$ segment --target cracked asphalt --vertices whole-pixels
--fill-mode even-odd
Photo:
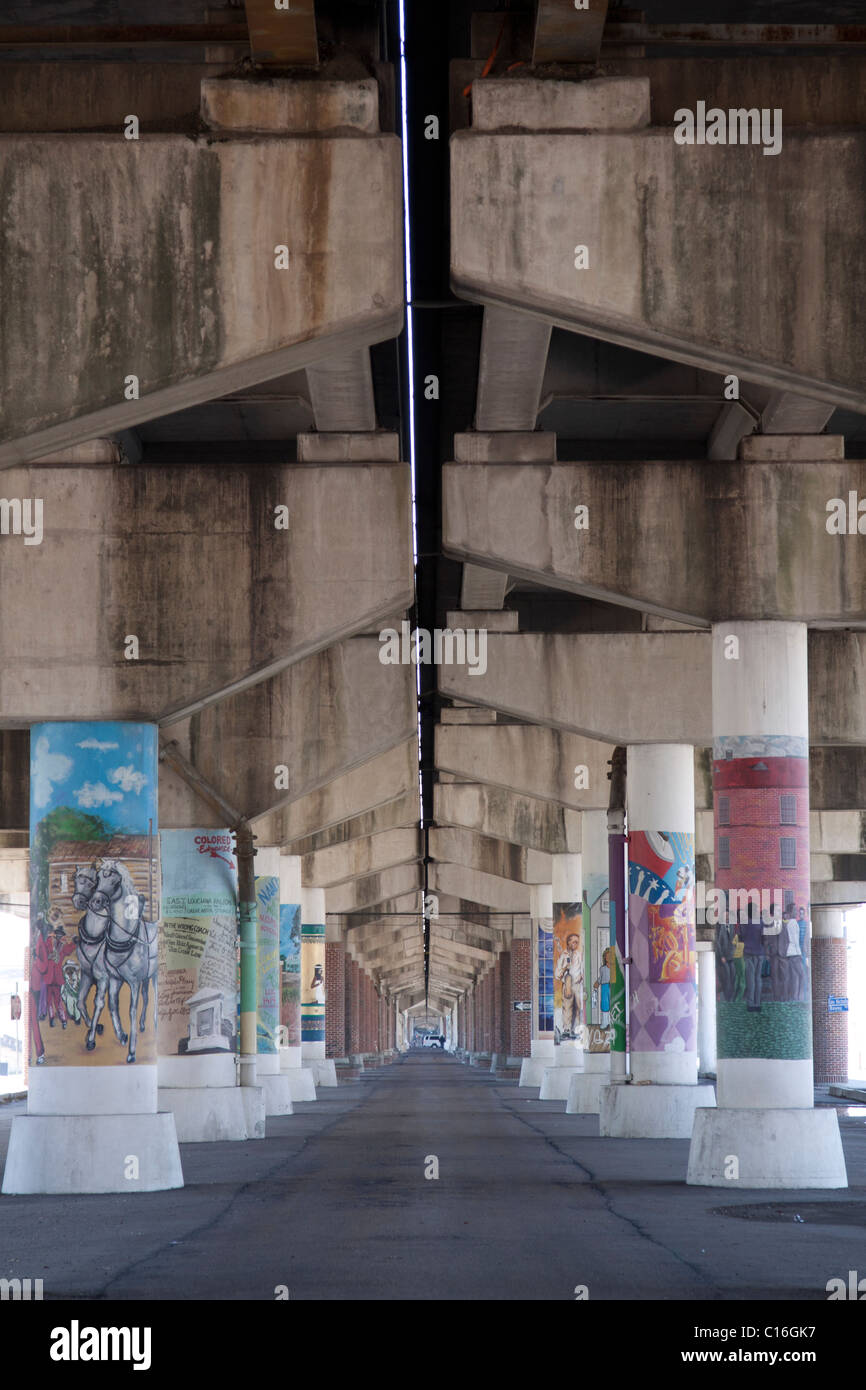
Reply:
[[[863,1111],[838,1109],[851,1187],[845,1192],[782,1192],[690,1188],[684,1183],[689,1141],[600,1139],[595,1116],[566,1116],[562,1102],[540,1102],[513,1081],[501,1081],[437,1052],[416,1052],[337,1089],[320,1089],[317,1102],[296,1105],[294,1115],[269,1120],[266,1140],[180,1146],[186,1187],[169,1193],[0,1198],[0,1277],[43,1278],[45,1300],[269,1300],[282,1285],[291,1300],[574,1300],[577,1287],[585,1285],[592,1300],[653,1299],[707,1301],[745,1298],[826,1301],[826,1281],[863,1267],[863,1226],[866,1207],[866,1122]],[[0,1158],[4,1158],[10,1121],[20,1103],[0,1109]],[[719,1207],[747,1208],[748,1221],[715,1212]]]

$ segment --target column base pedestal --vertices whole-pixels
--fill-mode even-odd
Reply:
[[[240,1086],[239,1089],[243,1105],[248,1139],[264,1139],[266,1127],[264,1090],[261,1086]]]
[[[566,1109],[566,1114],[599,1114],[600,1110],[602,1091],[610,1086],[609,1070],[608,1072],[592,1072],[576,1073],[571,1076],[568,1091]]]
[[[174,1116],[168,1112],[157,1113],[77,1115],[16,1115],[13,1119],[2,1188],[6,1195],[131,1193],[137,1191],[158,1191],[184,1187]],[[138,1176],[129,1176],[132,1155],[137,1161]]]
[[[715,1089],[708,1085],[670,1085],[652,1083],[643,1085],[607,1085],[600,1091],[599,1132],[602,1137],[643,1138],[691,1138],[696,1110],[706,1107],[715,1108]]]
[[[696,1111],[686,1183],[730,1189],[826,1189],[847,1188],[848,1181],[837,1116],[835,1109],[767,1109],[722,1108]]]
[[[552,1067],[548,1066],[544,1070],[540,1087],[539,1100],[556,1100],[567,1101],[572,1078],[585,1075],[582,1067],[557,1065]]]
[[[193,1086],[160,1088],[158,1093],[160,1110],[173,1113],[179,1143],[227,1141],[245,1140],[249,1138],[240,1087]]]
[[[309,1059],[303,1061],[303,1069],[311,1072],[315,1086],[337,1087],[337,1080],[334,1059],[315,1058]]]
[[[533,1039],[530,1044],[531,1057],[522,1059],[519,1086],[541,1087],[545,1069],[551,1067],[555,1064],[555,1044],[553,1038],[548,1039]]]
[[[258,1077],[258,1081],[263,1091],[266,1116],[275,1116],[292,1114],[292,1102],[288,1079],[285,1074],[277,1073],[267,1073]]]
[[[309,1102],[317,1100],[315,1083],[312,1071],[299,1066],[298,1067],[286,1070],[282,1074],[287,1081],[292,1102]]]

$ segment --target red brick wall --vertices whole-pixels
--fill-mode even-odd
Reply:
[[[510,1038],[509,1055],[517,1057],[530,1057],[532,1012],[515,1012],[512,1007],[513,1002],[531,1000],[532,996],[532,944],[530,938],[515,938],[512,942],[510,956],[510,988],[506,1006],[510,1013]]]
[[[829,1014],[827,1008],[828,996],[847,996],[847,944],[845,938],[831,937],[816,937],[811,942],[814,1077],[817,1084],[844,1082],[848,1080],[848,1015],[844,1013]]]
[[[357,962],[352,960],[350,969],[346,971],[347,983],[347,1011],[349,1019],[349,1053],[355,1055],[361,1052],[360,1037],[360,1026],[361,1022],[360,1007],[360,972]]]
[[[343,942],[325,942],[325,965],[326,997],[325,1014],[326,1056],[331,1057],[344,1057],[345,1039],[345,950]]]

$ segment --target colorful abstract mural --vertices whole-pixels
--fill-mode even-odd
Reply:
[[[279,876],[263,875],[255,878],[257,917],[257,1050],[258,1054],[274,1054],[277,1050],[277,1031],[279,1024],[280,969],[279,958]]]
[[[696,968],[694,834],[686,832],[632,831],[628,837],[630,990],[629,1043],[632,1052],[693,1052],[696,1047]]]
[[[303,923],[301,939],[301,1029],[302,1043],[325,1043],[325,925]]]
[[[585,998],[586,976],[585,945],[581,903],[553,903],[553,989],[554,1040],[557,1044],[561,1041],[577,1041],[583,1044],[586,1020]]]
[[[300,969],[301,965],[301,904],[280,903],[279,951],[281,984],[280,1007],[281,1040],[284,1047],[300,1047],[301,1041]]]

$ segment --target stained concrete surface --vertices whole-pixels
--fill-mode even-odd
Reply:
[[[866,1205],[866,1120],[862,1109],[838,1109],[851,1186],[847,1192],[774,1193],[685,1187],[688,1141],[599,1139],[597,1117],[567,1116],[559,1102],[546,1102],[440,1053],[410,1052],[403,1059],[295,1108],[294,1115],[270,1120],[265,1141],[181,1146],[186,1188],[160,1195],[0,1198],[0,1277],[43,1278],[46,1299],[273,1300],[276,1286],[287,1285],[291,1300],[574,1300],[576,1285],[587,1285],[590,1300],[651,1299],[703,1301],[750,1298],[826,1301],[826,1281],[861,1266]],[[4,1158],[11,1118],[22,1102],[0,1110],[0,1157]],[[438,1157],[439,1179],[425,1179],[425,1159]],[[748,1219],[716,1214],[723,1206]]]

